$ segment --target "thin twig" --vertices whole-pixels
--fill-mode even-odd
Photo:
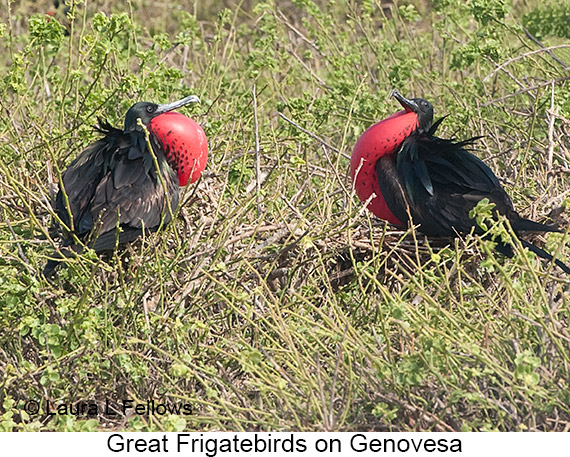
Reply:
[[[543,49],[551,57],[558,63],[564,67],[564,69],[568,69],[569,67],[566,63],[561,60],[551,52],[550,51],[551,48],[547,48],[535,37],[525,28],[523,26],[523,29],[528,38]],[[562,45],[559,47],[565,47],[570,45]],[[559,46],[555,46],[554,48],[555,48]]]
[[[137,123],[143,131],[145,138],[147,147],[151,156],[156,172],[158,179],[164,194],[165,201],[165,205],[167,210],[166,214],[161,215],[160,228],[162,228],[164,224],[165,215],[169,215],[169,221],[174,221],[174,214],[171,205],[170,195],[162,170],[158,161],[158,158],[154,151],[152,144],[151,145],[150,133],[147,127],[139,117]],[[178,238],[178,235],[176,231],[174,231],[176,237]]]
[[[570,75],[556,78],[543,83],[538,84],[527,88],[504,96],[490,101],[481,105],[483,107],[485,107],[505,100],[537,89],[551,84],[555,84],[569,80],[570,80]]]
[[[340,176],[337,169],[336,168],[333,164],[332,161],[329,156],[325,145],[324,144],[320,147],[322,147],[325,157],[330,166],[347,198],[350,198],[350,193],[345,186],[343,181]]]
[[[309,39],[301,32],[291,24],[290,23],[284,14],[280,11],[278,11],[279,17],[277,18],[277,15],[275,15],[277,19],[279,20],[304,41],[309,45],[315,49],[320,55],[323,55],[320,50],[318,46],[314,42]]]
[[[549,144],[548,148],[547,169],[550,173],[553,165],[554,145],[554,131],[555,119],[557,112],[554,103],[554,83],[552,83],[551,88],[551,104],[550,109],[546,112],[548,120],[548,144]]]
[[[11,233],[17,248],[20,257],[30,272],[34,272],[30,264],[28,259],[23,250],[20,243],[17,238],[17,236],[9,220],[7,219],[5,220],[7,226],[8,226],[9,230]]]
[[[253,107],[254,118],[255,136],[255,160],[256,182],[256,192],[257,214],[258,218],[261,214],[261,179],[260,154],[259,131],[257,111],[256,84],[254,84],[252,89]]]
[[[269,231],[274,231],[283,228],[283,225],[270,224],[270,225],[263,226],[252,229],[246,232],[236,236],[228,240],[224,245],[226,247],[236,243],[255,234],[255,233],[259,233]]]
[[[315,134],[305,129],[298,124],[293,121],[285,116],[285,115],[278,111],[278,115],[283,119],[303,132],[327,147],[332,150],[340,154],[345,158],[350,159],[350,155],[340,151],[339,149],[331,145],[321,138]]]
[[[487,76],[482,80],[485,82],[495,75],[498,72],[504,69],[508,65],[529,56],[540,53],[545,52],[551,55],[553,54],[549,51],[562,48],[569,48],[570,44],[563,44],[549,47],[543,47],[540,49],[521,54],[516,57],[512,58],[500,65]]]
[[[305,69],[318,83],[319,84],[326,89],[331,90],[332,88],[309,67],[295,52],[292,47],[291,45],[289,49],[290,52]]]

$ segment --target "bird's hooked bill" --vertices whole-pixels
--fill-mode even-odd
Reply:
[[[397,90],[398,89],[393,89],[390,94],[389,98],[393,98],[399,96],[401,96]]]
[[[390,95],[390,98],[396,98],[396,99],[402,106],[406,111],[407,112],[417,112],[419,107],[417,103],[413,100],[408,99],[404,97],[395,89],[393,89]]]
[[[199,97],[195,95],[191,95],[184,98],[180,100],[166,104],[162,104],[158,105],[156,112],[157,114],[161,114],[172,111],[186,105],[190,103],[200,103]]]

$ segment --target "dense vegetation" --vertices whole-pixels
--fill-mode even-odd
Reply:
[[[226,1],[227,9],[197,1],[139,2],[70,1],[49,14],[41,2],[7,0],[0,8],[0,429],[7,430],[183,430],[567,430],[570,426],[570,277],[520,248],[512,260],[494,253],[491,242],[468,236],[454,241],[425,240],[419,233],[397,231],[372,217],[351,191],[347,159],[360,132],[400,108],[387,98],[393,87],[406,95],[427,97],[444,120],[441,135],[460,138],[483,135],[475,151],[497,172],[521,215],[568,227],[570,199],[570,9],[560,1],[452,0],[398,2],[362,1]],[[103,259],[88,251],[68,261],[52,282],[40,273],[58,240],[51,204],[61,173],[77,153],[96,138],[97,116],[119,127],[132,100],[167,102],[189,94],[199,95],[203,104],[182,110],[204,126],[212,152],[205,176],[185,191],[175,224]],[[191,406],[191,414],[121,414],[121,399]],[[48,400],[51,408],[83,401],[103,407],[107,401],[118,414],[45,416]],[[569,262],[568,233],[535,236],[532,240]],[[38,401],[40,415],[26,412],[27,401]],[[504,224],[490,224],[493,230],[509,236]]]

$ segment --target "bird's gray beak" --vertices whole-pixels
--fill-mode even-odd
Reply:
[[[166,104],[160,104],[155,112],[156,115],[162,114],[179,108],[186,105],[190,103],[200,103],[200,98],[194,95],[191,95],[180,100]]]
[[[413,112],[418,113],[419,107],[417,103],[415,101],[407,99],[400,94],[395,88],[391,93],[390,98],[395,98],[402,106],[406,111],[407,112]]]

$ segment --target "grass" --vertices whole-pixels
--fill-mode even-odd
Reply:
[[[394,86],[406,95],[424,96],[434,103],[437,116],[448,114],[441,135],[461,138],[483,135],[476,152],[497,172],[522,216],[568,226],[568,176],[570,111],[568,30],[548,20],[558,5],[527,0],[509,5],[501,0],[392,2],[227,2],[223,9],[199,2],[127,2],[124,8],[97,1],[73,3],[68,17],[59,10],[51,17],[34,2],[6,3],[0,16],[0,308],[0,429],[5,430],[393,430],[568,430],[570,426],[569,277],[520,248],[512,260],[495,254],[489,242],[468,236],[454,241],[426,240],[419,233],[398,231],[372,218],[353,193],[347,171],[352,146],[365,128],[399,109],[387,96]],[[39,274],[58,239],[50,203],[66,165],[98,135],[92,131],[99,115],[119,127],[132,100],[169,101],[190,94],[199,95],[202,105],[182,110],[204,126],[212,153],[201,181],[185,190],[175,222],[162,231],[102,259],[88,252],[70,260],[51,283]],[[189,406],[192,414],[122,414],[122,399]],[[84,401],[100,406],[99,416],[45,415],[48,402],[53,407]],[[568,263],[568,234],[550,234],[532,238]],[[26,412],[28,400],[38,401],[40,415]],[[115,415],[103,410],[107,401]]]

